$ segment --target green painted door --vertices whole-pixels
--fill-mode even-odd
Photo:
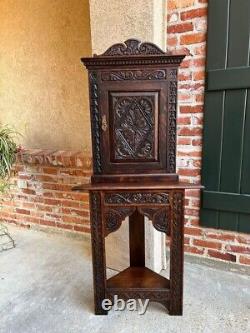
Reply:
[[[250,0],[209,0],[207,50],[205,107],[204,130],[202,184],[206,187],[202,196],[201,225],[209,227],[246,232],[250,232],[250,51]]]

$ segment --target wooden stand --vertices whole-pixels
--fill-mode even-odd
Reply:
[[[106,183],[101,185],[82,185],[74,189],[80,191],[90,191],[92,252],[95,299],[95,314],[108,314],[102,307],[102,299],[107,298],[113,300],[114,294],[125,300],[141,298],[162,303],[169,311],[169,315],[182,315],[183,291],[183,220],[184,188],[198,188],[189,184],[179,183],[165,185],[147,184],[139,186],[110,184]],[[145,267],[144,238],[144,215],[147,216],[157,230],[165,233],[171,238],[170,247],[170,280]],[[116,231],[127,216],[129,217],[130,267],[111,278],[106,279],[105,249],[105,237],[110,233]]]
[[[94,172],[90,183],[76,187],[73,190],[90,192],[91,229],[95,307],[95,314],[108,314],[102,307],[102,301],[106,298],[113,300],[114,294],[125,300],[132,298],[146,299],[163,303],[171,315],[182,315],[183,283],[183,209],[185,188],[200,188],[179,182],[175,167],[176,153],[176,114],[177,92],[177,69],[184,56],[168,55],[152,43],[142,43],[132,38],[124,43],[112,45],[103,55],[82,59],[89,71],[90,105]],[[150,221],[157,230],[170,236],[170,279],[166,278],[145,267],[145,243],[144,216],[148,217]],[[109,279],[106,278],[105,248],[105,238],[108,234],[117,230],[126,217],[129,217],[129,233],[130,267]]]

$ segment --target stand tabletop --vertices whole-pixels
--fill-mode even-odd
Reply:
[[[78,185],[72,188],[73,191],[86,192],[96,190],[151,190],[158,190],[165,189],[163,190],[172,189],[202,189],[205,187],[199,184],[194,184],[183,182],[181,182],[177,181],[179,182],[167,183],[152,182],[134,183],[100,183],[92,184],[94,183],[89,183]]]

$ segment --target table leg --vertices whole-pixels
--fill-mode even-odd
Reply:
[[[173,192],[172,203],[172,217],[171,230],[170,253],[170,304],[169,315],[182,315],[183,307],[183,235],[184,213],[183,205],[184,203],[184,191],[177,192]]]
[[[94,292],[95,310],[95,314],[100,315],[104,315],[108,312],[102,308],[102,302],[105,297],[106,279],[106,273],[105,250],[105,239],[103,229],[102,213],[101,196],[100,192],[90,192],[90,209],[91,229],[92,251],[93,272]]]
[[[144,220],[144,216],[137,211],[139,210],[136,210],[129,218],[129,236],[130,258],[130,266],[145,267],[145,233]]]

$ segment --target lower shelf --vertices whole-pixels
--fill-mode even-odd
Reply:
[[[106,291],[106,296],[111,299],[116,295],[124,300],[132,298],[135,299],[139,298],[144,299],[149,299],[153,301],[166,302],[169,298],[169,280],[162,276],[145,267],[130,267],[107,280]]]
[[[128,267],[128,268],[107,280],[107,288],[165,288],[169,289],[169,280],[164,277],[145,267]]]

